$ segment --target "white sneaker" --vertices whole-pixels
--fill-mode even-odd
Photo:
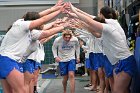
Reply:
[[[42,88],[38,86],[37,85],[37,90],[40,90]]]
[[[81,76],[88,76],[88,74],[86,73],[83,75]]]
[[[94,87],[92,86],[88,86],[90,87],[84,87],[84,89],[90,90]]]
[[[84,87],[84,89],[88,90],[92,89],[89,87]]]
[[[84,86],[85,87],[89,87],[93,85],[90,83]]]

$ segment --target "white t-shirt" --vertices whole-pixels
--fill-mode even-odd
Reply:
[[[78,29],[78,27],[75,31],[76,33],[80,33],[79,34],[84,36],[89,39],[88,43],[89,41],[88,45],[89,49],[89,54],[91,52],[95,52],[94,45],[95,36],[94,36],[90,33],[84,29]]]
[[[34,41],[30,42],[30,43],[27,49],[24,54],[23,54],[18,62],[21,62],[22,63],[26,61],[29,56],[37,50],[38,46],[38,42],[37,41]]]
[[[103,47],[102,42],[102,38],[96,38],[95,36],[94,45],[94,51],[95,49],[94,53],[103,53]]]
[[[38,39],[40,36],[42,32],[41,30],[34,30],[36,29],[32,30],[31,35],[31,41],[27,49],[20,59],[20,62],[24,62],[28,59],[26,58],[30,59],[40,62],[41,62],[42,56],[44,60],[44,54],[41,54],[43,53],[39,51],[43,51],[44,53],[44,47],[42,47],[42,45],[39,41]]]
[[[88,44],[89,48],[89,51],[95,53],[103,53],[103,47],[102,42],[102,38],[97,38],[90,33],[83,29],[76,29],[76,33],[80,33],[78,34],[85,36],[89,38]]]
[[[66,62],[72,60],[70,59],[75,59],[75,54],[76,52],[76,57],[79,58],[80,54],[80,47],[79,42],[77,38],[77,37],[72,36],[72,37],[69,42],[64,41],[62,36],[58,37],[57,37],[54,42],[52,47],[52,51],[55,59],[56,56],[57,58],[57,56],[61,58],[62,59],[61,62]],[[58,56],[57,54],[57,49],[58,51]]]
[[[85,57],[85,58],[89,58],[89,52],[90,54],[89,45],[90,42],[89,41],[89,38],[86,42],[86,43],[85,47],[83,44],[82,47],[84,50],[85,52],[86,50]]]
[[[124,31],[118,22],[118,20],[110,19],[105,19],[105,21],[108,25],[109,24],[113,25],[118,28],[118,30],[121,34],[123,36],[124,40],[126,39],[126,35],[125,35]],[[127,43],[127,42],[126,41],[126,43]]]
[[[2,42],[2,41],[5,35],[0,35],[0,47]]]
[[[83,34],[79,33],[79,35],[77,37],[83,40],[86,44],[87,45],[84,45],[80,46],[82,47],[85,52],[86,50],[85,57],[85,58],[89,58],[90,48],[90,44],[89,46],[90,42],[89,35],[86,35],[82,33]],[[78,33],[77,31],[76,33]]]
[[[39,41],[40,40],[37,40],[38,46],[35,52],[34,52],[30,55],[29,55],[28,59],[31,59],[36,61],[40,63],[42,62],[40,61],[44,61],[45,55],[43,43],[42,45]]]
[[[124,59],[130,56],[131,55],[132,55],[128,48],[127,43],[126,45],[126,40],[123,33],[122,34],[123,30],[120,28],[121,27],[114,24],[109,24],[109,23],[107,24],[103,24],[103,30],[102,34],[103,44],[103,48],[104,52],[108,58],[112,65],[116,64],[119,60]]]
[[[22,19],[21,19],[17,20],[17,21],[13,23],[12,27],[6,34],[2,42],[0,49],[0,54],[4,56],[6,56],[10,58],[15,60],[19,60],[23,55],[27,49],[29,45],[32,40],[32,36],[30,30],[29,31],[29,26],[31,22],[32,21],[25,21]]]

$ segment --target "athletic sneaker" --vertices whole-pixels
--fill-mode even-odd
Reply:
[[[84,87],[84,89],[88,90],[92,90],[93,88],[93,86],[88,86],[90,87]]]
[[[93,85],[90,83],[84,86],[85,87],[89,87]]]
[[[88,74],[86,73],[83,75],[81,76],[88,76]]]
[[[84,86],[84,89],[91,89],[89,88],[93,85],[90,84],[88,84]]]

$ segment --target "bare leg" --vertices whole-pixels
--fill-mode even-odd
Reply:
[[[92,84],[92,71],[93,70],[89,69],[89,73],[90,79],[90,84]]]
[[[130,75],[126,73],[123,71],[117,74],[114,73],[114,84],[113,93],[129,93],[128,88],[129,88],[129,84],[131,80],[131,79]]]
[[[110,77],[108,78],[109,80],[109,85],[111,89],[111,93],[113,91],[114,81],[114,77]]]
[[[86,67],[85,68],[85,73],[81,76],[88,76],[88,71]]]
[[[24,74],[24,81],[26,82],[24,82],[26,90],[26,93],[29,93],[30,89],[30,85],[32,78],[33,80],[34,75],[29,73],[27,70]]]
[[[3,91],[5,93],[13,93],[13,90],[6,80],[7,79],[3,79],[1,80]]]
[[[67,83],[68,79],[68,75],[66,75],[64,76],[63,77],[62,85],[63,84],[64,93],[66,93]]]
[[[109,79],[107,78],[105,78],[105,88],[104,93],[109,93]]]
[[[34,93],[34,87],[38,86],[37,85],[38,76],[39,76],[40,69],[38,69],[34,71],[34,77],[31,81],[30,86],[30,93]],[[36,89],[35,91],[37,91]]]
[[[100,82],[99,87],[100,85],[100,93],[104,93],[105,85],[105,78],[103,70],[103,68],[98,68],[98,74]]]
[[[97,72],[93,70],[90,72],[92,72],[91,76],[92,74],[92,89],[90,90],[96,90],[97,88],[98,83],[97,85],[98,81],[97,83]]]
[[[29,93],[34,93],[34,79],[32,79],[29,86]]]
[[[84,87],[86,90],[86,87],[90,88],[92,85],[92,73],[91,69],[88,69],[89,73],[89,84],[85,85]]]
[[[71,93],[75,93],[75,80],[74,71],[69,71],[70,86],[71,92]]]
[[[88,75],[88,70],[84,65],[85,72],[84,76]],[[85,63],[83,64],[86,64],[86,60]]]
[[[23,73],[22,73],[15,69],[13,69],[10,73],[6,79],[9,85],[11,86],[15,93],[26,93],[24,83],[24,77]]]

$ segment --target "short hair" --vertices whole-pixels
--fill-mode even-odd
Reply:
[[[26,21],[35,20],[40,18],[40,16],[38,12],[27,12],[23,17],[25,22]]]
[[[40,18],[40,16],[38,12],[27,12],[24,16],[23,15],[24,21],[28,21],[35,20]],[[37,27],[34,29],[40,30],[41,30],[41,29],[40,25],[39,27]]]
[[[72,37],[73,34],[71,30],[67,29],[65,29],[64,31],[63,29],[62,36],[65,37],[66,35],[70,35]]]

